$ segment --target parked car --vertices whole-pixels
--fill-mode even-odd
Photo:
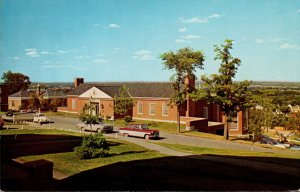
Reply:
[[[10,110],[6,112],[6,116],[13,116],[14,115],[13,110]]]
[[[49,120],[45,114],[43,113],[36,113],[33,118],[33,122],[36,123],[42,123],[50,121]]]
[[[98,123],[92,124],[81,123],[77,124],[77,127],[83,131],[92,131],[100,133],[106,132],[104,133],[113,132],[113,125],[109,124],[105,124],[101,122]]]
[[[142,137],[148,140],[148,139],[153,138],[158,138],[159,136],[159,132],[160,131],[156,130],[149,129],[147,124],[131,124],[126,127],[122,128],[119,129],[119,133],[124,135],[126,137],[131,136]]]
[[[263,135],[262,137],[261,135],[260,142],[263,144],[269,144],[274,145],[278,143],[277,141],[273,139],[268,137],[268,136]]]
[[[3,121],[2,117],[0,117],[0,129],[2,129],[4,125],[4,119]]]

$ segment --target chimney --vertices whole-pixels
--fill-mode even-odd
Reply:
[[[184,81],[184,85],[187,87],[191,88],[195,88],[195,76],[193,75],[186,75]]]
[[[41,93],[40,83],[39,85],[38,83],[36,91],[37,96],[39,96]],[[22,90],[21,91],[22,93]]]
[[[75,88],[79,86],[80,84],[84,83],[84,78],[75,78],[74,82],[74,86]]]

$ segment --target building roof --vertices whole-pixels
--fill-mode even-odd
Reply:
[[[52,97],[56,97],[61,98],[66,96],[66,92],[67,91],[63,90],[47,89],[45,90],[41,90],[41,95],[43,95],[44,99],[46,99]],[[29,90],[22,90],[11,95],[8,96],[11,97],[16,97],[29,98],[32,94],[36,94],[36,90],[35,89],[31,89]]]
[[[85,83],[81,84],[77,87],[70,91],[69,91],[68,95],[72,95],[77,96],[82,94],[88,90],[93,87],[96,87],[104,92],[113,98],[116,94],[117,96],[119,95],[119,91],[122,86],[126,87],[130,96],[133,97],[151,97],[164,98],[168,98],[172,95],[173,91],[171,82],[116,82],[112,83]]]

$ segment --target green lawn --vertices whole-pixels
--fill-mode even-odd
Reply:
[[[151,159],[153,158],[164,157],[164,155],[158,153],[144,148],[139,146],[122,140],[109,138],[108,140],[111,145],[108,157],[85,160],[82,160],[76,157],[74,152],[59,153],[38,155],[26,156],[16,158],[24,162],[36,160],[41,159],[45,159],[50,161],[54,163],[54,170],[66,176],[74,175],[75,174],[84,171],[111,164],[118,162],[124,162],[136,160]],[[78,133],[73,133],[65,131],[53,130],[40,129],[36,129],[26,130],[28,129],[20,130],[17,129],[13,130],[1,130],[0,135],[30,134],[42,134],[47,135],[52,134],[59,135],[63,135],[82,136]]]
[[[291,151],[290,155],[275,153],[264,152],[250,151],[244,151],[228,149],[222,149],[208,148],[185,145],[182,145],[165,143],[161,143],[157,142],[155,144],[170,148],[176,151],[178,151],[190,153],[197,155],[218,155],[234,157],[274,157],[278,158],[295,159],[299,159],[300,161],[300,153],[296,151]]]

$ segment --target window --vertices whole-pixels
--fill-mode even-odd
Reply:
[[[149,106],[149,115],[155,115],[155,103],[150,103]]]
[[[15,105],[15,103],[13,99],[12,101],[12,107],[16,106]]]
[[[72,99],[72,109],[76,109],[76,100],[74,99]]]
[[[2,92],[2,88],[0,86],[0,95]]]
[[[138,109],[138,114],[143,114],[143,104],[142,103],[138,103],[137,107]]]
[[[168,116],[168,105],[165,103],[163,103],[162,106],[162,115],[164,116]]]
[[[232,119],[232,122],[229,122],[228,125],[230,130],[238,130],[238,117],[236,117]]]

